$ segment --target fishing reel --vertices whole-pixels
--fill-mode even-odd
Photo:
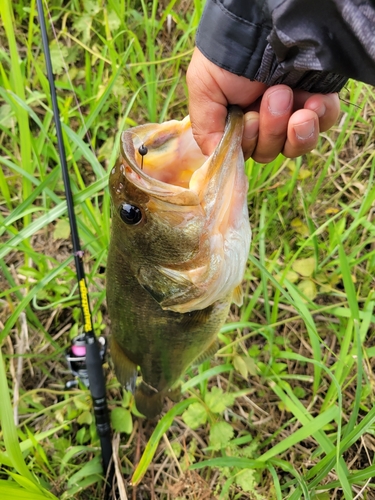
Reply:
[[[80,334],[72,340],[71,346],[66,351],[65,357],[69,368],[72,374],[80,380],[88,389],[90,385],[86,363],[86,341],[85,334]],[[101,335],[97,340],[99,344],[99,352],[102,365],[104,364],[107,347],[107,340]],[[67,381],[66,385],[66,389],[70,389],[78,386],[78,379]]]

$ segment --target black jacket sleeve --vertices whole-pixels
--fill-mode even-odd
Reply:
[[[313,92],[325,93],[339,91],[349,77],[375,85],[375,0],[207,0],[198,31],[196,40],[197,46],[206,57],[219,66],[233,73],[270,85],[283,83],[294,88],[300,88]]]

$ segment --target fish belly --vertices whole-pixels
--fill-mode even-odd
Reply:
[[[115,367],[116,375],[122,385],[134,392],[138,366],[140,368],[143,382],[149,389],[150,395],[154,392],[164,396],[178,381],[187,368],[196,360],[202,361],[205,353],[212,351],[219,330],[227,316],[230,305],[230,298],[218,301],[202,310],[180,313],[164,310],[160,306],[147,291],[140,286],[123,254],[117,249],[110,246],[107,267],[107,301],[111,324],[111,354]]]

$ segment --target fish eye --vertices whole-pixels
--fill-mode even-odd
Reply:
[[[141,210],[137,207],[127,203],[125,203],[121,206],[119,214],[120,213],[121,218],[126,224],[130,225],[134,225],[138,224],[141,220],[142,218],[142,214]]]

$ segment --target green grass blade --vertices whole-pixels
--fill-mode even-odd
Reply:
[[[6,375],[1,350],[0,351],[0,392],[2,395],[2,403],[0,406],[0,419],[6,451],[13,466],[19,474],[35,486],[39,492],[39,487],[31,474],[23,458],[18,440],[16,427],[14,423],[12,407],[10,399]]]
[[[56,498],[51,495],[47,495],[29,490],[21,487],[17,483],[6,480],[0,480],[0,495],[2,500],[46,500],[46,498]],[[16,475],[13,475],[14,479],[16,479]]]
[[[140,460],[132,476],[131,483],[135,485],[139,484],[147,470],[154,456],[160,440],[170,427],[175,417],[180,414],[192,403],[197,400],[194,398],[189,398],[178,403],[165,414],[158,423],[151,437],[148,442]]]
[[[290,448],[299,442],[310,436],[315,434],[325,427],[330,422],[339,416],[339,407],[331,407],[330,409],[314,418],[292,434],[280,442],[258,458],[259,461],[267,461],[272,458]]]
[[[321,340],[316,327],[315,323],[311,314],[308,308],[305,304],[300,295],[292,284],[285,279],[285,285],[294,301],[294,304],[297,310],[300,312],[301,316],[305,323],[309,336],[311,344],[313,351],[314,359],[319,362],[321,361],[321,351],[320,342]],[[314,365],[314,379],[313,388],[315,393],[317,393],[319,389],[321,382],[321,369],[319,365]]]

